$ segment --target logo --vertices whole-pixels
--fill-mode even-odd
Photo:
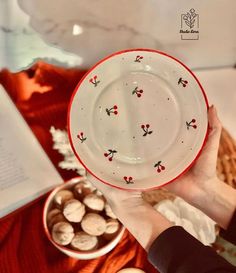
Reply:
[[[194,11],[196,10],[192,8],[185,14],[181,14],[181,27],[180,32],[181,36],[181,40],[199,40],[199,14],[198,14]]]

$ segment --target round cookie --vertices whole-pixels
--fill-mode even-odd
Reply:
[[[83,198],[83,203],[90,209],[94,211],[99,211],[99,212],[103,210],[105,205],[105,202],[103,197],[101,196],[96,195],[98,194],[92,193],[87,195],[86,195],[84,199]]]
[[[97,248],[98,244],[98,238],[95,236],[90,235],[82,231],[78,232],[77,232],[72,240],[70,245],[74,250],[87,251],[95,250]]]
[[[61,212],[55,215],[55,216],[50,218],[50,220],[48,220],[48,227],[51,228],[57,223],[60,222],[67,222],[67,221],[63,214]]]
[[[104,238],[108,240],[111,240],[116,235],[120,228],[120,224],[118,220],[114,219],[108,219],[106,222],[106,229],[103,235]]]
[[[72,225],[67,222],[59,222],[53,226],[52,231],[52,239],[57,243],[61,245],[66,245],[70,244],[74,236],[74,231]]]
[[[82,229],[87,233],[91,235],[98,236],[102,235],[105,232],[106,228],[106,222],[104,218],[98,214],[94,213],[87,213],[83,218],[81,224]]]
[[[72,199],[68,201],[64,204],[63,213],[63,214],[68,221],[72,222],[77,223],[81,221],[85,213],[85,207],[79,200],[75,199]]]
[[[146,273],[142,270],[137,268],[125,268],[123,269],[122,269],[115,273]]]
[[[57,207],[61,208],[65,202],[67,202],[69,200],[74,198],[74,197],[73,193],[69,190],[62,190],[58,192],[57,192],[54,197],[54,203],[55,203]]]
[[[49,221],[56,216],[56,215],[61,214],[61,210],[60,210],[56,208],[51,210],[50,210],[47,215],[47,221]]]

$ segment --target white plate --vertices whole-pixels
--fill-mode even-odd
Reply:
[[[187,67],[176,59],[161,52],[145,49],[137,49],[118,52],[104,59],[90,69],[77,86],[70,103],[68,120],[69,136],[73,150],[81,162],[89,172],[100,180],[113,186],[126,189],[134,189],[145,190],[161,186],[173,180],[187,170],[197,157],[202,148],[207,135],[208,122],[207,117],[208,102],[203,89],[197,79]]]

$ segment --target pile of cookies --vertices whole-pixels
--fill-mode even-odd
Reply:
[[[105,245],[119,233],[121,226],[119,222],[101,193],[91,186],[90,182],[86,181],[81,181],[71,188],[58,191],[55,195],[50,209],[47,215],[47,224],[53,240],[59,245],[66,246],[71,249],[79,251],[92,251]]]

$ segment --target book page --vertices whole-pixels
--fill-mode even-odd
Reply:
[[[0,218],[31,201],[50,190],[55,186],[61,184],[63,181],[59,174],[49,159],[34,135],[24,119],[2,86],[0,86]]]

